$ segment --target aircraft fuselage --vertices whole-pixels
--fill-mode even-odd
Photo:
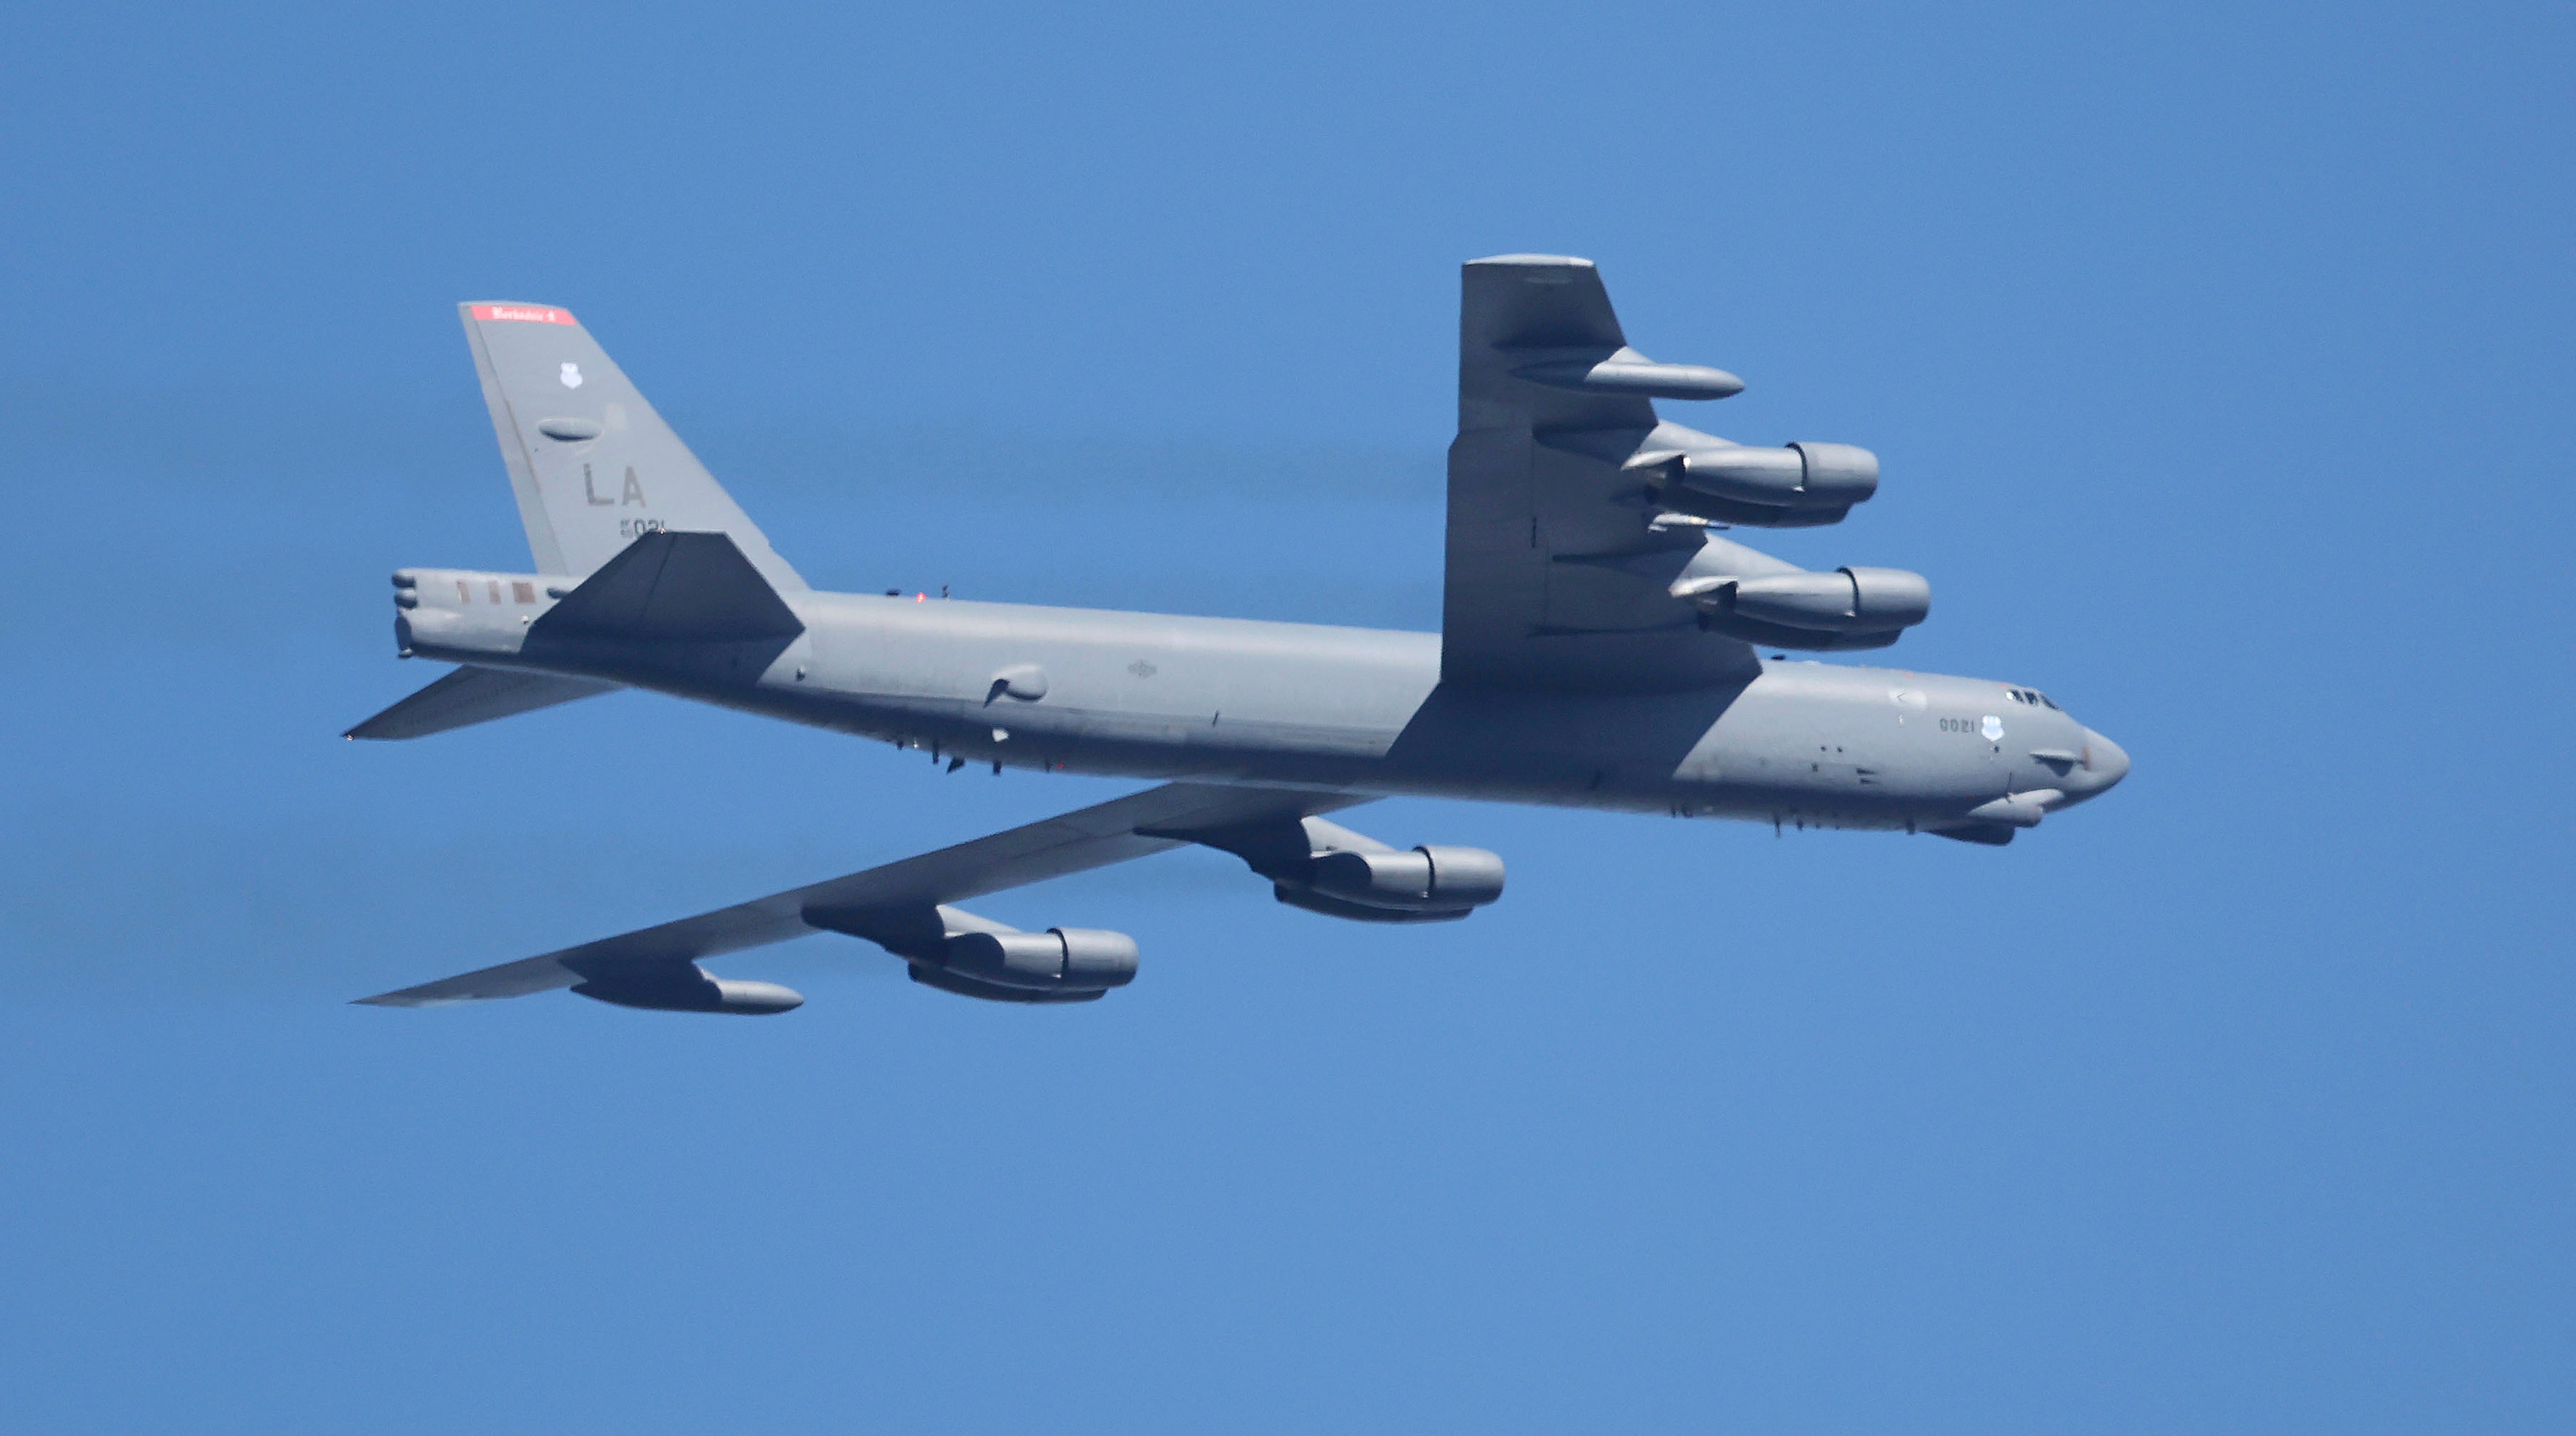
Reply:
[[[562,576],[406,569],[399,637],[407,655],[617,682],[899,744],[945,760],[1105,775],[1488,799],[1842,828],[1908,829],[1977,815],[2012,822],[2092,797],[2126,774],[2126,754],[2030,689],[1986,680],[1804,661],[1761,660],[1721,684],[1668,691],[1492,690],[1442,683],[1439,635],[1346,627],[798,590],[780,594],[804,629],[792,638],[696,643],[529,639],[530,626],[562,590]]]

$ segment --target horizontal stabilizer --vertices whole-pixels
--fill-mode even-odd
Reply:
[[[390,740],[415,738],[512,716],[615,690],[621,685],[602,681],[466,666],[448,674],[344,733],[348,739]]]
[[[803,624],[727,534],[695,532],[653,532],[638,538],[570,592],[531,626],[530,638],[567,637],[709,642],[793,637],[803,631]]]

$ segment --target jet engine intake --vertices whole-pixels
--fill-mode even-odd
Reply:
[[[1108,930],[1050,928],[1042,933],[964,933],[944,939],[943,954],[947,970],[993,985],[1021,989],[1098,991],[1131,983],[1138,969],[1138,947],[1132,936]]]
[[[1929,584],[1920,574],[1894,569],[1848,566],[1829,573],[1801,573],[1693,580],[1676,593],[1700,606],[1704,627],[1755,643],[1813,650],[1873,648],[1891,645],[1903,629],[1919,624],[1929,615]]]

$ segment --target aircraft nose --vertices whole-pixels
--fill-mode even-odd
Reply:
[[[2085,746],[2088,761],[2085,769],[2091,776],[2093,793],[2105,791],[2118,784],[2128,773],[2131,765],[2130,758],[2120,746],[2101,734],[2087,728]]]

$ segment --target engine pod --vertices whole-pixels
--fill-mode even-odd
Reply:
[[[1036,989],[1104,989],[1132,982],[1138,967],[1138,948],[1131,936],[1113,931],[1053,928],[1041,933],[967,933],[947,938],[942,948],[946,969],[980,981],[1003,986]]]
[[[1913,626],[1927,618],[1930,599],[1928,582],[1918,574],[1894,569],[1846,567],[1827,574],[1809,573],[1748,577],[1717,590],[1727,611],[1759,621],[1827,632],[1879,631]]]
[[[1928,618],[1930,598],[1928,580],[1910,571],[1854,566],[1827,573],[1797,573],[1742,577],[1692,588],[1688,595],[1703,609],[1702,627],[1755,643],[1813,650],[1877,648],[1891,645],[1903,630]]]
[[[1802,442],[1775,448],[1732,446],[1689,450],[1662,463],[1665,479],[1697,494],[1730,502],[1779,509],[1846,509],[1873,496],[1880,480],[1877,458],[1870,451],[1850,445]]]
[[[1504,871],[1501,857],[1484,849],[1426,845],[1402,852],[1335,851],[1314,858],[1310,884],[1316,891],[1346,902],[1404,911],[1465,910],[1495,901],[1503,891]]]
[[[1647,478],[1653,498],[1665,508],[1727,523],[1766,528],[1817,527],[1841,522],[1852,506],[1873,496],[1879,481],[1876,455],[1857,446],[1802,441],[1775,448],[1738,445],[1667,423],[1649,434],[1646,447],[1623,466]]]

